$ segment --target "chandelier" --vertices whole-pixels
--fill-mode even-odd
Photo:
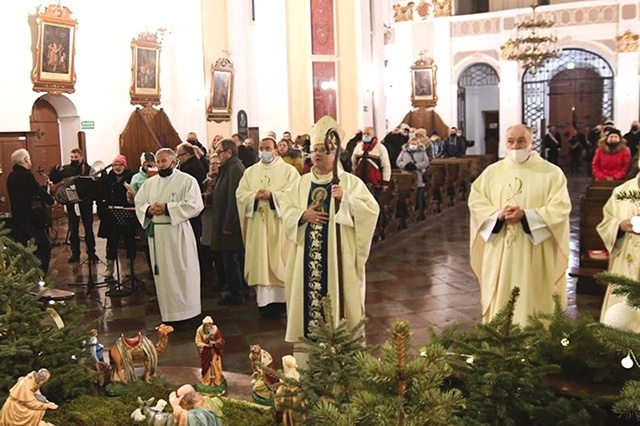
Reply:
[[[516,30],[516,34],[515,38],[510,38],[505,44],[501,46],[502,55],[503,59],[518,61],[533,74],[546,60],[558,57],[561,51],[556,45],[557,37],[548,31],[556,23],[551,19],[547,20],[536,17],[536,9],[537,5],[532,5],[532,14],[531,18],[525,18],[515,24]]]

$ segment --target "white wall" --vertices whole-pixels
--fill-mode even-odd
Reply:
[[[77,20],[75,67],[77,78],[75,93],[65,95],[77,109],[77,119],[63,119],[63,148],[74,142],[67,140],[79,130],[79,121],[95,121],[95,130],[86,130],[88,158],[92,161],[99,160],[109,162],[118,151],[118,139],[135,107],[130,104],[129,94],[132,60],[131,41],[139,32],[163,27],[168,29],[161,52],[160,67],[161,106],[165,110],[179,134],[183,137],[191,130],[205,135],[206,113],[202,50],[202,32],[200,16],[200,0],[182,0],[179,5],[170,0],[104,1],[65,0],[64,5],[70,9]],[[11,58],[10,66],[5,62],[0,72],[0,91],[3,101],[0,107],[0,131],[29,131],[29,117],[34,101],[45,93],[32,92],[31,72],[33,68],[32,49],[36,47],[27,18],[37,13],[41,0],[3,1],[3,12],[0,16],[0,38],[5,40],[3,58]],[[67,153],[63,152],[63,158],[67,158]]]
[[[467,150],[467,154],[485,154],[484,135],[485,131],[482,111],[495,111],[499,110],[499,91],[497,86],[475,86],[466,88],[466,132],[465,137],[469,140],[475,140],[475,145]]]

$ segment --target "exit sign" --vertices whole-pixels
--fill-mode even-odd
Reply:
[[[93,121],[81,121],[81,129],[86,130],[91,129],[95,129],[95,122]]]

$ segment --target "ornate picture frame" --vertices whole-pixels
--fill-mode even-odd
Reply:
[[[231,117],[232,107],[233,81],[233,64],[226,58],[219,58],[211,68],[211,86],[210,99],[207,114],[207,121],[221,122],[230,121]]]
[[[33,90],[37,92],[47,92],[51,94],[74,93],[76,80],[75,67],[75,38],[78,21],[72,17],[72,13],[67,7],[58,5],[50,5],[38,12],[36,19],[38,31],[34,61],[35,65],[32,72]]]
[[[411,88],[412,86],[411,102],[413,107],[436,107],[438,98],[436,89],[437,85],[436,74],[437,67],[430,58],[424,59],[422,57],[411,66]]]
[[[160,62],[161,44],[156,33],[144,32],[139,34],[137,38],[132,40],[131,44],[132,52],[132,75],[130,91],[131,104],[136,105],[156,105],[160,104],[161,93],[160,84]]]

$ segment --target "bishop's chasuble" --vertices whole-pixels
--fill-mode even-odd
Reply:
[[[470,227],[471,267],[480,284],[481,302],[483,322],[488,322],[507,302],[514,287],[520,287],[520,296],[517,302],[514,315],[514,323],[527,324],[528,316],[537,311],[550,313],[553,309],[553,294],[559,294],[564,307],[567,299],[565,273],[568,265],[569,247],[569,217],[571,206],[566,184],[566,178],[560,168],[542,159],[536,152],[532,152],[528,160],[520,164],[504,159],[488,167],[473,183],[469,197]],[[525,212],[526,221],[514,224],[498,221],[498,212],[507,205],[518,206]],[[525,232],[525,225],[529,232]]]
[[[604,243],[609,253],[609,272],[627,277],[636,280],[640,280],[640,236],[632,233],[624,233],[618,236],[620,223],[624,220],[640,214],[640,208],[630,201],[615,200],[617,194],[624,191],[639,191],[638,178],[634,178],[616,187],[603,209],[603,220],[597,227],[597,231]],[[609,325],[618,326],[622,323],[627,322],[624,328],[629,327],[636,316],[631,308],[619,310],[614,316],[629,314],[626,319],[613,317],[605,318],[608,309],[619,303],[626,303],[626,297],[612,294],[612,288],[608,286],[602,306],[600,321]]]
[[[282,303],[286,302],[284,289],[285,271],[285,263],[292,242],[285,238],[282,228],[282,198],[285,192],[300,176],[296,168],[288,164],[277,155],[271,163],[259,162],[246,169],[239,183],[236,193],[240,221],[245,249],[245,261],[244,276],[248,286],[256,286],[257,305],[262,307],[272,303]],[[261,189],[268,189],[271,193],[271,200],[256,200],[256,192]]]
[[[338,285],[336,224],[340,224],[343,283],[344,316],[351,328],[365,317],[365,268],[379,212],[379,206],[370,192],[359,178],[341,170],[339,176],[344,193],[338,212],[335,211],[335,201],[331,196],[331,174],[318,175],[313,167],[311,172],[302,176],[286,193],[283,202],[285,235],[296,244],[289,258],[286,277],[287,317],[286,341],[295,343],[308,334],[308,325],[322,318],[321,300],[327,293],[331,295],[334,318],[339,321],[340,301]],[[303,212],[316,201],[321,201],[321,208],[329,214],[329,222],[324,225],[309,224],[301,220]]]
[[[200,290],[200,271],[195,236],[189,219],[197,216],[203,209],[203,203],[199,185],[195,178],[175,168],[169,177],[154,176],[148,179],[135,196],[136,213],[139,221],[149,237],[149,246],[160,313],[163,321],[178,321],[193,318],[201,313]],[[152,203],[166,203],[168,215],[147,217],[146,212]]]

